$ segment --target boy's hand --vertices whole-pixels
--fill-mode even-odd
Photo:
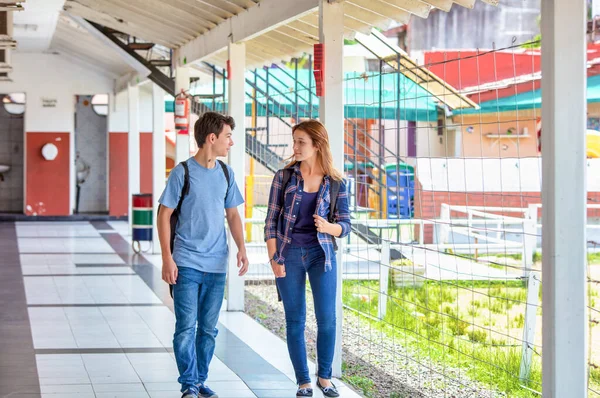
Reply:
[[[178,270],[173,258],[170,256],[167,258],[163,258],[162,273],[162,279],[166,282],[171,285],[175,285],[177,280]]]
[[[248,271],[249,261],[247,257],[247,255],[245,251],[239,251],[237,255],[237,266],[239,269],[239,276],[243,276]]]

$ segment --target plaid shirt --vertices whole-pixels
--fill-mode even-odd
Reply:
[[[282,211],[281,194],[284,173],[281,169],[275,174],[270,192],[268,210],[265,222],[265,241],[273,238],[277,238],[277,250],[273,259],[279,264],[285,264],[285,255],[291,241],[292,233],[299,210],[303,194],[304,181],[300,172],[300,163],[296,163],[293,167],[294,169],[286,189],[284,203],[285,212]],[[351,229],[348,195],[345,182],[342,181],[338,195],[335,213],[333,218],[337,224],[341,226],[342,230],[340,238],[347,236]],[[329,215],[330,207],[330,176],[325,176],[318,193],[317,199],[316,214],[327,220]],[[335,256],[332,236],[324,233],[317,233],[318,240],[325,253],[325,271],[332,270],[332,260]]]

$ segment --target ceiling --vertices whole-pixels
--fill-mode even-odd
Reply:
[[[251,68],[289,60],[304,53],[310,53],[319,37],[319,25],[318,0],[168,0],[27,0],[24,4],[25,11],[14,13],[14,37],[17,41],[17,52],[59,52],[85,63],[93,65],[111,75],[122,75],[130,72],[134,69],[123,60],[123,55],[77,26],[72,17],[79,17],[140,39],[161,45],[167,54],[170,48],[184,54],[191,54],[189,63],[204,60],[224,67],[227,59],[227,45],[230,40],[241,40],[246,43],[247,67]],[[471,8],[479,1],[496,4],[495,0],[345,0],[344,5],[344,31],[346,38],[353,38],[357,32],[368,34],[372,28],[384,29],[408,22],[412,17],[427,18],[432,10],[449,11],[454,5]],[[229,32],[248,32],[240,35],[226,34]],[[285,15],[286,10],[293,10],[294,15]],[[281,21],[271,15],[281,13]],[[210,48],[203,52],[197,48]]]

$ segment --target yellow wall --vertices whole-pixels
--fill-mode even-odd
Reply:
[[[531,111],[507,112],[495,114],[460,116],[453,118],[453,122],[457,130],[461,132],[462,157],[469,158],[500,158],[523,157],[538,157],[537,146],[536,118],[541,116],[540,110],[529,110]],[[496,138],[488,137],[487,134],[505,135],[510,127],[514,130],[514,138]],[[526,128],[528,136],[515,137],[523,133]]]

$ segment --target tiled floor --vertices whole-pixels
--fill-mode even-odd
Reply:
[[[85,222],[18,222],[0,224],[0,309],[0,397],[97,397],[158,398],[179,396],[178,373],[172,350],[174,318],[164,285],[160,281],[160,265],[154,256],[132,258],[126,222],[91,223]],[[222,312],[215,356],[211,364],[208,383],[223,398],[268,397],[295,397],[293,369],[289,360],[285,343],[244,314]],[[359,397],[355,392],[338,382],[343,397]],[[322,396],[315,390],[315,397]]]

